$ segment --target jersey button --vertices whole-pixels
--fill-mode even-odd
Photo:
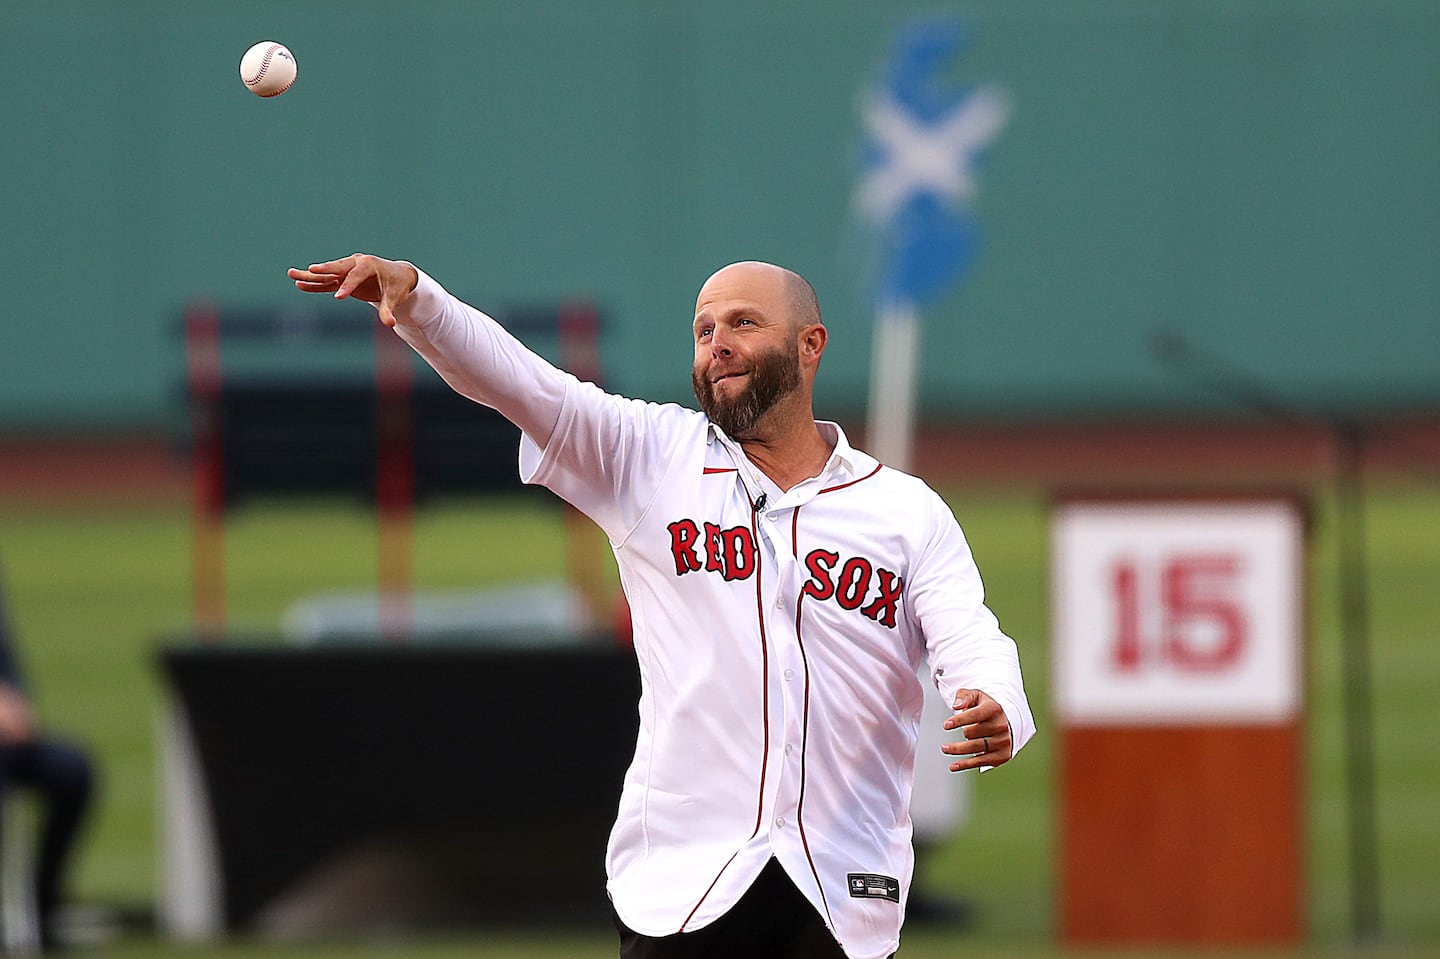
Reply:
[[[783,678],[787,681],[792,680],[794,675],[793,669],[786,668],[783,673]]]
[[[782,817],[776,817],[775,824],[777,828],[784,828],[785,824],[785,819]]]
[[[793,744],[789,744],[787,743],[784,747],[784,752],[786,756],[790,756],[793,751]]]

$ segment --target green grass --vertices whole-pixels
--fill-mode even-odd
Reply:
[[[155,664],[156,643],[185,629],[190,617],[189,522],[185,509],[10,509],[0,512],[0,553],[7,598],[44,723],[91,744],[103,768],[103,793],[74,878],[79,900],[147,907],[158,885],[154,732],[163,690]],[[977,927],[959,934],[909,929],[901,956],[914,959],[980,950],[1021,957],[1057,955],[1053,941],[1053,742],[1049,730],[1046,573],[1047,505],[1041,494],[950,491],[984,574],[991,604],[1019,643],[1041,734],[1014,765],[976,784],[971,822],[924,865],[922,880],[972,899],[980,912]],[[1368,511],[1377,744],[1383,946],[1370,952],[1382,956],[1440,955],[1440,712],[1434,706],[1440,674],[1440,490],[1394,489],[1371,495]],[[1308,751],[1307,875],[1311,944],[1296,956],[1345,955],[1349,929],[1341,662],[1332,512],[1320,502],[1313,533]],[[227,603],[234,626],[273,633],[287,604],[321,590],[366,588],[374,583],[376,542],[373,519],[366,511],[335,504],[266,505],[239,512],[227,524]],[[438,590],[562,574],[565,540],[558,511],[540,499],[487,505],[445,505],[421,513],[415,532],[415,582]],[[401,953],[426,957],[565,957],[614,955],[612,935],[599,929],[594,934],[494,933],[444,940],[360,942],[282,946],[238,941],[214,948],[179,947],[140,936],[105,948],[112,956],[360,956]]]
[[[500,932],[457,938],[279,944],[239,941],[211,947],[180,946],[151,940],[134,940],[105,950],[106,959],[354,959],[391,959],[398,955],[420,959],[614,959],[617,953],[614,933],[560,934],[541,932],[513,933]],[[983,956],[1007,959],[1056,959],[1067,956],[1092,959],[1109,953],[1063,951],[1043,941],[1015,939],[988,932],[906,931],[899,959],[953,959],[957,956]],[[1295,959],[1340,959],[1357,955],[1356,951],[1326,947],[1313,947],[1300,950],[1224,950],[1183,952],[1149,949],[1127,949],[1120,953],[1127,959]],[[1365,949],[1365,959],[1418,959],[1435,954],[1423,948],[1388,946]],[[738,955],[735,959],[764,959]]]

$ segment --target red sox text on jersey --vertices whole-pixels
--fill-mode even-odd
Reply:
[[[804,594],[817,600],[834,600],[842,609],[853,610],[890,629],[896,627],[896,609],[903,592],[903,577],[863,557],[851,556],[841,564],[840,553],[816,547],[807,554],[804,565],[810,576],[801,589]],[[757,569],[755,540],[748,525],[723,529],[715,523],[681,519],[667,524],[677,577],[696,572],[718,573],[727,581],[748,579]]]

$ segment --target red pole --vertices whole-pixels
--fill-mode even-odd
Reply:
[[[222,378],[219,315],[213,304],[196,304],[186,309],[184,331],[191,402],[192,448],[192,567],[193,629],[205,642],[219,642],[225,626],[224,555],[224,454],[220,412]]]
[[[606,578],[599,557],[604,554],[594,524],[575,508],[565,504],[564,509],[567,579],[580,593],[591,621],[611,625],[619,645],[629,645],[631,638],[630,612],[623,596]],[[557,318],[560,365],[579,379],[603,386],[603,373],[599,350],[599,314],[594,304],[582,301],[572,301],[561,305]]]
[[[413,416],[411,406],[412,371],[409,348],[389,328],[376,323],[377,467],[376,482],[378,533],[378,593],[381,634],[393,641],[405,640],[413,627],[411,602],[413,542],[414,482]]]
[[[577,378],[603,386],[601,365],[599,353],[599,315],[594,305],[583,301],[572,301],[561,306],[557,319],[562,368],[574,374]]]

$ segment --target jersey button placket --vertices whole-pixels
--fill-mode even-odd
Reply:
[[[774,598],[770,605],[777,610],[784,610],[788,583],[796,577],[795,564],[778,522],[786,511],[782,509],[773,509],[768,513],[762,515],[766,521],[760,524],[758,530],[761,539],[767,547],[767,557],[776,573],[770,586],[774,591]]]
[[[789,508],[773,507],[756,526],[760,539],[765,543],[766,555],[775,574],[768,585],[774,592],[767,605],[775,611],[769,618],[769,633],[774,643],[777,670],[772,677],[779,682],[775,690],[783,704],[780,714],[780,735],[777,740],[784,762],[774,779],[775,790],[770,820],[773,833],[787,832],[787,824],[793,828],[794,817],[792,813],[798,799],[800,750],[794,745],[801,742],[804,688],[799,642],[793,616],[793,598],[797,594],[800,570],[788,538],[791,513]],[[793,597],[788,605],[786,596]]]

